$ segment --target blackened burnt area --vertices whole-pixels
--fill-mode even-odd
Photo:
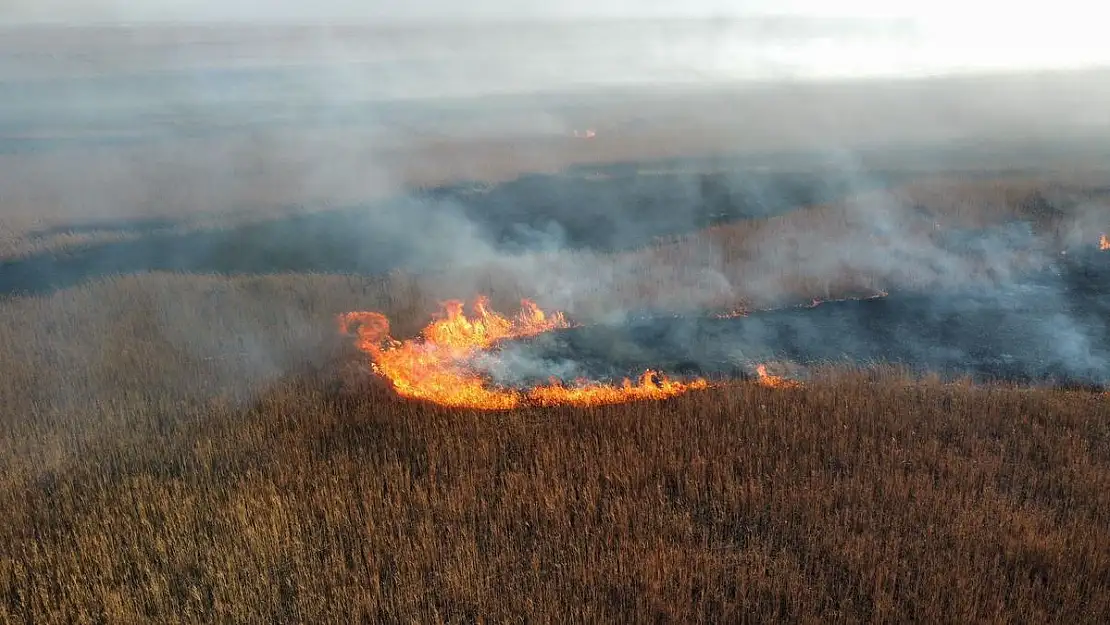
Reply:
[[[578,168],[556,175],[528,175],[496,186],[468,183],[423,191],[425,197],[457,204],[472,223],[479,224],[485,236],[506,250],[557,248],[614,251],[641,246],[660,238],[687,233],[704,227],[739,220],[778,215],[802,207],[840,200],[856,192],[889,186],[909,178],[897,172],[874,172],[866,176],[848,172],[764,171],[744,162],[716,161],[705,163],[693,158],[690,163],[676,162],[613,165],[591,169]],[[716,167],[711,171],[700,171],[694,167]]]
[[[158,231],[172,229],[180,223],[176,220],[164,218],[152,218],[150,219],[112,219],[84,220],[62,225],[48,227],[28,232],[28,238],[35,240],[61,235],[102,234],[125,233],[151,234]]]
[[[542,381],[544,370],[571,372],[561,377],[617,380],[653,369],[681,377],[750,378],[757,364],[787,362],[805,367],[832,364],[863,366],[894,363],[916,373],[933,372],[947,378],[967,376],[977,381],[998,381],[1066,387],[1101,388],[1110,382],[1110,335],[1105,324],[1110,308],[1110,253],[1063,260],[1047,271],[998,287],[916,293],[896,291],[882,298],[828,302],[817,305],[760,312],[737,318],[689,317],[646,317],[615,324],[583,326],[499,345],[503,359],[529,364],[521,370],[539,373],[499,382],[526,385]]]
[[[220,228],[191,231],[159,230],[170,222],[111,222],[78,224],[70,228],[35,232],[37,238],[67,232],[122,232],[138,237],[73,246],[0,262],[0,295],[47,292],[104,276],[159,271],[216,274],[266,274],[296,272],[381,274],[395,269],[432,269],[471,259],[489,250],[505,253],[557,249],[587,249],[607,251],[637,247],[661,237],[687,232],[715,223],[782,213],[811,203],[835,200],[868,185],[890,185],[897,174],[848,175],[760,172],[748,164],[716,160],[710,165],[734,169],[697,173],[708,164],[696,160],[664,163],[631,163],[542,175],[530,175],[500,184],[460,184],[416,191],[377,203],[303,212],[279,219]]]

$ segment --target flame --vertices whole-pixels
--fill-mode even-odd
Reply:
[[[824,299],[820,298],[812,298],[810,302],[805,304],[799,304],[795,307],[802,308],[815,308],[823,304],[830,303],[839,303],[851,301],[866,301],[876,299],[881,299],[889,296],[888,292],[879,288],[874,294],[863,296],[854,296]],[[754,312],[769,312],[777,310],[783,310],[782,308],[772,307],[749,309],[743,306],[741,306],[728,311],[715,314],[712,316],[717,319],[731,319],[747,317]]]
[[[707,388],[708,384],[703,378],[686,383],[671,380],[655,371],[647,370],[635,384],[631,380],[625,379],[620,387],[578,380],[575,387],[566,387],[554,381],[548,386],[534,388],[529,391],[528,396],[532,402],[542,406],[565,405],[597,405],[618,403],[637,400],[655,400],[669,398],[683,393],[689,390]]]
[[[756,367],[756,372],[758,376],[758,383],[763,386],[771,388],[796,388],[801,386],[800,382],[783,377],[770,374],[767,371],[766,365],[761,364]]]
[[[708,382],[700,379],[685,383],[672,380],[654,371],[648,371],[635,383],[627,379],[619,386],[579,380],[572,387],[553,380],[549,385],[524,390],[490,387],[485,380],[467,365],[471,358],[502,340],[526,337],[570,326],[562,313],[547,314],[531,301],[523,300],[520,312],[512,319],[490,310],[487,297],[478,297],[472,306],[472,315],[466,316],[461,301],[446,301],[442,316],[428,325],[417,339],[398,341],[389,336],[389,321],[384,315],[374,312],[354,312],[339,316],[340,332],[357,334],[356,346],[371,357],[375,371],[389,381],[396,392],[403,397],[431,402],[450,407],[498,410],[527,405],[549,406],[564,405],[592,406],[638,400],[672,398],[690,390],[707,388]]]
[[[715,314],[713,318],[720,319],[735,319],[749,316],[749,311],[745,308],[740,307],[726,312]]]
[[[1099,242],[1099,251],[1106,251],[1110,250],[1110,237],[1105,234],[1101,234]]]

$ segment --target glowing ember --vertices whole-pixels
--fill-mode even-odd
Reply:
[[[738,308],[727,312],[714,315],[715,318],[720,319],[732,319],[744,317],[747,317],[749,314],[748,310],[742,308]]]
[[[795,388],[800,386],[800,383],[794,380],[770,374],[767,371],[766,365],[759,364],[756,369],[759,384],[771,388]]]
[[[552,406],[559,405],[593,406],[631,401],[674,397],[689,390],[707,388],[707,382],[701,379],[686,383],[671,380],[653,371],[646,372],[636,384],[627,379],[619,386],[578,380],[572,387],[553,381],[548,385],[522,390],[492,387],[468,365],[473,357],[502,340],[525,337],[569,326],[562,313],[546,314],[532,302],[523,301],[521,310],[515,318],[506,318],[489,309],[488,300],[481,296],[474,303],[469,317],[464,314],[462,301],[451,301],[444,304],[444,316],[425,327],[420,339],[397,341],[389,337],[389,321],[384,315],[374,312],[356,312],[342,315],[339,320],[342,333],[357,333],[357,347],[372,358],[375,371],[388,380],[398,395],[448,406],[497,410],[526,405]]]
[[[1105,233],[1100,236],[1099,247],[1100,251],[1105,251],[1110,250],[1110,238]]]

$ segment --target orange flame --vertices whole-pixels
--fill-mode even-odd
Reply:
[[[357,334],[356,346],[371,357],[375,371],[389,381],[396,392],[403,397],[431,402],[450,407],[498,410],[527,405],[549,406],[562,405],[592,406],[638,400],[674,397],[690,390],[707,388],[708,382],[700,379],[685,383],[671,380],[653,371],[646,372],[636,384],[627,379],[619,386],[578,380],[573,387],[554,381],[547,385],[523,390],[490,387],[485,380],[467,365],[471,358],[502,340],[525,337],[570,326],[562,313],[547,314],[532,302],[523,300],[521,311],[511,320],[489,309],[487,297],[478,297],[472,307],[472,316],[464,315],[462,301],[445,302],[443,317],[430,323],[423,331],[420,339],[397,341],[389,336],[389,321],[384,315],[374,312],[353,312],[340,316],[340,331]]]
[[[669,398],[683,393],[689,390],[707,388],[708,384],[703,378],[687,383],[670,380],[665,376],[649,369],[641,377],[636,384],[626,378],[620,387],[578,380],[575,387],[566,387],[556,382],[550,385],[531,389],[528,394],[529,401],[543,406],[564,405],[598,405],[618,403],[637,400],[655,400]]]
[[[734,319],[749,316],[749,311],[744,308],[737,308],[732,310],[714,315],[715,318],[720,319]]]
[[[761,364],[756,367],[758,378],[758,383],[763,386],[771,388],[796,388],[800,386],[800,383],[794,380],[770,374],[767,371],[766,365]]]
[[[1106,251],[1110,250],[1110,238],[1105,233],[1100,236],[1099,247],[1100,251]]]

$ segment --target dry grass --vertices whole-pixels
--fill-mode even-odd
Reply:
[[[171,622],[582,620],[688,621],[1020,621],[1099,622],[1110,616],[1110,404],[1096,394],[914,383],[895,374],[832,373],[802,390],[773,390],[742,383],[670,401],[589,409],[528,410],[501,414],[456,411],[399,401],[367,374],[365,364],[333,333],[332,314],[359,307],[414,311],[435,301],[415,283],[322,276],[250,278],[150,275],[106,281],[44,297],[7,300],[0,330],[3,359],[0,514],[0,622]]]
[[[685,622],[966,621],[1106,622],[1110,609],[1110,403],[1092,393],[975,387],[906,380],[895,372],[832,372],[803,389],[773,390],[741,383],[668,401],[586,409],[527,410],[498,414],[446,410],[398,400],[376,382],[333,326],[337,312],[380,309],[396,321],[397,335],[413,335],[441,299],[491,291],[497,305],[552,292],[502,264],[417,276],[396,273],[379,277],[289,275],[243,278],[163,274],[108,278],[48,295],[0,299],[0,561],[0,622],[416,622],[493,620]],[[911,239],[872,239],[849,206],[819,206],[780,217],[727,226],[623,255],[537,257],[550,279],[572,279],[591,266],[597,287],[580,293],[579,313],[587,317],[617,306],[715,305],[757,300],[761,279],[784,297],[804,298],[904,282],[928,285],[930,274],[814,277],[811,234],[839,247],[864,235],[883,254]],[[950,225],[983,226],[1035,215],[1037,186],[933,181],[898,191]],[[920,220],[896,224],[906,237],[933,236]],[[714,292],[704,269],[724,275],[735,288]],[[1052,236],[1051,219],[1036,227]]]
[[[295,622],[533,620],[551,622],[611,620],[698,622],[746,621],[1016,621],[1103,622],[1110,614],[1110,497],[1110,406],[1090,394],[912,384],[893,375],[841,374],[802,390],[778,391],[740,384],[662,403],[494,414],[444,410],[400,401],[356,371],[319,373],[281,382],[244,408],[212,403],[190,409],[166,429],[119,431],[72,462],[4,489],[0,574],[5,590],[0,619],[9,621],[196,622]]]
[[[386,312],[398,337],[415,333],[442,299],[489,293],[499,309],[526,295],[587,320],[624,308],[668,310],[754,306],[904,285],[923,288],[954,278],[908,262],[892,273],[877,270],[866,260],[933,243],[937,228],[985,227],[1025,218],[1052,244],[1076,234],[1043,206],[1108,205],[1101,106],[1097,75],[856,85],[797,85],[696,94],[628,94],[569,104],[552,122],[548,98],[489,116],[542,114],[537,135],[470,136],[447,123],[431,134],[358,121],[337,126],[240,125],[215,113],[194,129],[220,131],[162,140],[137,125],[83,127],[73,120],[4,137],[43,139],[44,148],[0,154],[0,258],[4,261],[147,237],[134,220],[156,221],[158,232],[232,231],[244,223],[366,203],[405,188],[461,178],[496,180],[578,164],[730,152],[921,144],[1018,136],[1049,154],[986,142],[960,154],[864,148],[849,164],[862,171],[938,166],[967,173],[764,219],[722,226],[620,254],[558,254],[506,259],[415,275],[399,272],[373,277],[297,274],[239,277],[161,273],[111,276],[36,297],[0,297],[0,623],[629,621],[634,622],[1109,622],[1110,609],[1110,406],[1106,397],[1080,392],[969,386],[903,378],[898,372],[831,371],[799,390],[736,383],[664,402],[496,413],[451,410],[397,400],[336,331],[335,314],[364,308]],[[188,56],[190,41],[213,43],[206,30],[136,38],[118,32],[0,32],[0,48],[27,56],[7,69],[40,77],[192,67],[226,66],[245,42],[305,61],[298,35],[223,31],[215,58]],[[1058,169],[1091,168],[1089,176],[972,176],[971,169],[1011,170],[1049,162]],[[960,279],[991,280],[993,267],[968,260]],[[847,267],[829,264],[829,250],[860,252]],[[191,110],[185,106],[166,114],[189,134]],[[597,127],[596,141],[573,140],[571,127]],[[122,228],[73,225],[106,219],[124,221]],[[356,29],[347,35],[372,46],[381,40]],[[1006,256],[991,263],[1016,267],[1029,259]],[[878,214],[891,218],[884,231],[866,217]]]

